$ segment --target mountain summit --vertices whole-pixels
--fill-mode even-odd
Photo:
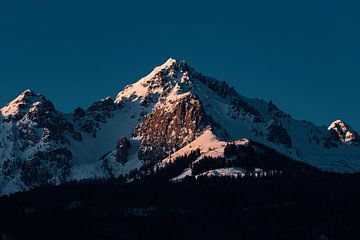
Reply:
[[[142,169],[148,171],[158,171],[162,168],[173,179],[179,180],[186,176],[192,176],[212,174],[244,174],[252,169],[269,170],[282,170],[303,163],[320,169],[343,172],[356,172],[360,170],[360,151],[359,136],[352,128],[341,121],[336,121],[328,128],[297,120],[281,110],[272,102],[244,97],[226,83],[204,75],[198,72],[184,61],[179,61],[171,58],[163,64],[157,67],[148,75],[120,91],[114,100],[110,97],[99,100],[86,109],[78,108],[71,113],[63,114],[56,110],[53,104],[42,95],[27,90],[1,109],[0,138],[0,190],[2,194],[23,190],[48,183],[58,184],[66,181],[90,178],[104,178],[115,177],[126,174],[134,175],[135,169]]]
[[[45,102],[46,98],[43,96],[34,92],[30,89],[28,89],[23,92],[16,98],[0,110],[3,117],[7,117],[14,116],[30,111],[30,108],[34,107]]]
[[[360,144],[360,137],[358,133],[349,125],[344,122],[345,121],[339,120],[337,120],[333,122],[328,128],[329,131],[332,131],[337,134],[340,140],[341,141],[345,143],[356,144]]]

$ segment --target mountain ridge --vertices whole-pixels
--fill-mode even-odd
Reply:
[[[344,172],[357,172],[360,168],[360,147],[358,143],[359,135],[349,126],[341,121],[336,121],[327,128],[304,121],[295,120],[288,114],[282,111],[272,102],[244,97],[226,83],[201,74],[184,62],[170,58],[163,64],[157,67],[149,74],[138,81],[125,87],[114,99],[107,97],[96,102],[85,109],[77,108],[71,113],[64,114],[57,111],[52,103],[43,96],[28,89],[1,109],[2,122],[0,126],[1,169],[0,180],[0,189],[3,193],[12,192],[47,183],[60,183],[64,181],[91,178],[104,178],[120,176],[146,165],[158,166],[172,155],[185,155],[197,149],[186,150],[189,145],[206,135],[203,145],[211,143],[206,149],[202,148],[196,161],[213,156],[206,153],[218,151],[216,157],[224,157],[224,144],[249,140],[263,144],[292,159],[326,170]]]

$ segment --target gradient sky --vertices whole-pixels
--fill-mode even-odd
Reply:
[[[47,96],[60,111],[68,112],[78,106],[86,107],[103,96],[113,96],[126,85],[137,80],[170,57],[187,60],[189,64],[202,73],[227,81],[245,96],[271,99],[281,108],[296,118],[310,120],[317,124],[327,125],[333,120],[341,118],[360,131],[359,96],[360,82],[360,1],[318,1],[314,0],[288,1],[226,1],[134,1],[84,1],[0,0],[0,106],[4,105],[25,89],[30,88]]]

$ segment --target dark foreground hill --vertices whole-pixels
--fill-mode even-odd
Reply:
[[[104,181],[74,182],[59,186],[44,186],[28,192],[19,193],[0,199],[0,239],[204,239],[360,239],[360,233],[360,205],[359,174],[346,175],[325,173],[311,174],[285,174],[259,178],[248,177],[239,179],[211,177],[187,178],[181,183],[168,183],[151,179],[125,184],[121,178]]]

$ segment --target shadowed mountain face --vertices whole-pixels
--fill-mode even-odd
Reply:
[[[240,146],[254,144],[254,153],[267,152],[269,148],[288,159],[300,161],[325,170],[344,172],[356,172],[360,170],[360,138],[358,133],[342,121],[335,121],[328,128],[317,126],[309,122],[292,119],[290,115],[283,112],[273,103],[258,99],[250,99],[241,95],[226,83],[203,75],[192,68],[186,62],[170,59],[145,77],[123,89],[114,100],[109,97],[96,102],[87,109],[77,108],[73,113],[65,114],[58,112],[50,101],[40,94],[27,90],[1,109],[0,138],[0,193],[5,194],[49,183],[59,184],[65,181],[99,177],[104,178],[120,176],[145,165],[150,169],[157,169],[173,163],[174,159],[197,152],[192,162],[210,161],[221,158],[232,162],[232,157],[225,154],[226,145]],[[192,169],[184,166],[180,171],[177,179],[193,174]],[[248,148],[238,148],[237,156],[242,156],[241,152]],[[233,174],[225,169],[217,173]],[[272,165],[261,163],[268,168]]]

